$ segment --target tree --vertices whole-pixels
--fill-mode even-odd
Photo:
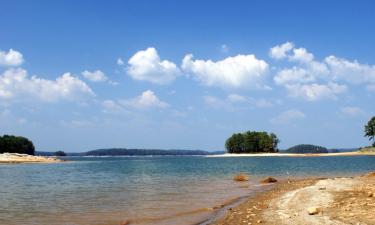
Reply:
[[[248,131],[243,133],[236,133],[234,134],[226,140],[225,146],[228,153],[248,153],[269,152],[278,152],[277,147],[279,140],[276,135],[272,133],[269,134],[266,132]]]
[[[56,156],[66,156],[66,153],[63,151],[57,151],[53,154]]]
[[[368,121],[367,125],[365,125],[365,137],[368,137],[371,142],[372,139],[373,143],[373,147],[375,147],[375,116],[373,117]]]
[[[301,145],[296,145],[292,147],[291,147],[284,152],[289,153],[304,153],[302,154],[309,153],[328,153],[328,152],[327,148],[321,146],[308,144],[299,144]]]
[[[3,135],[5,136],[0,136],[0,153],[8,152],[11,153],[16,153],[34,155],[35,151],[35,148],[32,142],[28,139],[24,137],[19,136],[7,135]]]

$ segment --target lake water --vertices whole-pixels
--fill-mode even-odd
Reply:
[[[133,224],[196,224],[212,217],[215,213],[212,207],[228,202],[238,197],[245,196],[265,188],[257,183],[261,178],[272,176],[281,179],[289,178],[347,176],[361,174],[375,170],[375,156],[327,157],[247,157],[217,158],[195,156],[171,157],[77,157],[67,158],[69,162],[53,164],[0,164],[0,225],[63,225],[119,225],[121,221],[131,220]],[[245,172],[251,175],[250,182],[245,184],[232,181],[232,176],[240,172]]]

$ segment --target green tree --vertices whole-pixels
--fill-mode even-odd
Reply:
[[[372,139],[373,143],[372,145],[373,145],[375,148],[375,116],[371,118],[365,126],[365,137],[368,137],[371,142]]]
[[[53,154],[56,156],[66,156],[66,153],[63,151],[57,151]]]
[[[277,147],[279,140],[276,135],[272,133],[269,134],[266,132],[248,131],[243,133],[236,133],[227,139],[225,145],[227,152],[232,153],[248,153],[269,152],[277,152]]]
[[[28,139],[24,137],[19,136],[7,135],[3,135],[5,136],[0,136],[0,153],[8,152],[11,153],[16,153],[34,155],[35,151],[35,148],[32,142]]]

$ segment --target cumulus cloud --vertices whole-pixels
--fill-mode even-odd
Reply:
[[[348,85],[365,85],[367,90],[371,90],[375,82],[375,65],[360,64],[357,60],[352,61],[331,55],[320,61],[315,60],[313,54],[308,52],[305,48],[295,48],[293,43],[288,42],[281,45],[276,46],[270,49],[270,56],[276,59],[287,59],[290,63],[298,63],[292,67],[280,69],[277,72],[274,78],[274,82],[278,85],[284,86],[290,95],[288,96],[305,98],[306,100],[335,99],[337,95],[346,92]]]
[[[87,70],[86,70],[82,72],[82,76],[89,80],[93,82],[104,82],[108,80],[108,77],[100,70],[93,71],[91,72]]]
[[[182,69],[186,72],[194,76],[194,78],[204,85],[209,86],[218,86],[226,88],[249,87],[264,88],[262,81],[268,70],[268,65],[265,61],[257,59],[254,55],[238,55],[233,57],[229,57],[219,61],[205,60],[194,60],[192,54],[189,54],[184,57],[182,64]]]
[[[321,84],[313,83],[311,84],[287,84],[286,87],[290,96],[296,98],[301,98],[310,101],[315,101],[325,99],[337,99],[337,95],[346,92],[347,88],[345,85],[341,85],[336,83]]]
[[[287,52],[291,51],[294,47],[294,44],[291,42],[286,42],[286,43],[272,47],[269,52],[270,57],[274,58],[275,59],[283,59],[287,57]]]
[[[120,103],[125,106],[128,107],[139,109],[159,108],[165,108],[169,107],[169,104],[165,102],[160,100],[155,94],[154,92],[150,90],[145,90],[141,95],[131,99],[121,100]]]
[[[334,56],[327,56],[324,61],[328,66],[332,75],[332,79],[337,80],[343,80],[349,83],[360,84],[364,83],[366,84],[370,83],[375,85],[375,65],[362,64],[355,60],[354,61],[350,61],[342,58],[338,58]]]
[[[271,119],[270,122],[273,124],[287,124],[292,122],[298,120],[305,118],[305,114],[302,112],[298,110],[292,109],[293,110],[288,110],[283,112],[277,116]]]
[[[146,81],[161,85],[170,83],[175,80],[178,75],[180,75],[180,71],[178,67],[174,63],[167,60],[161,60],[156,49],[151,47],[144,50],[139,51],[130,58],[128,62],[127,72],[129,76],[136,80],[142,81]]]
[[[11,49],[8,52],[4,51],[0,51],[0,66],[17,66],[21,65],[24,62],[23,55],[19,52],[15,50]]]
[[[296,67],[291,67],[293,68],[288,69],[290,68],[283,69],[278,72],[274,78],[275,83],[281,85],[291,83],[306,83],[315,81],[315,77],[307,70],[302,68]]]
[[[40,100],[46,102],[56,102],[60,100],[71,100],[69,101],[80,100],[89,96],[95,96],[95,94],[87,84],[78,78],[73,76],[69,73],[64,74],[54,80],[45,79],[34,76],[29,77],[26,70],[19,68],[12,68],[7,70],[2,74],[0,76],[0,99],[7,99],[9,100],[17,98],[31,98]]]

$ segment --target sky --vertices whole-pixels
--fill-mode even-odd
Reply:
[[[0,0],[0,135],[7,134],[26,136],[32,140],[37,150],[76,152],[113,147],[138,148],[223,150],[225,141],[231,134],[249,130],[275,132],[281,140],[279,147],[283,149],[299,144],[314,144],[332,148],[347,148],[370,145],[364,135],[364,125],[375,113],[375,3],[371,1],[136,1],[37,1]]]

